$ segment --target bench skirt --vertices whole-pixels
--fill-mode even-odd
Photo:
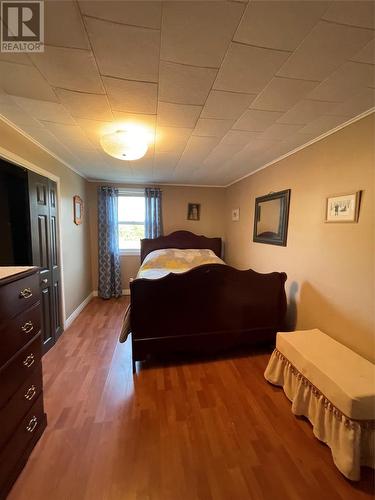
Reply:
[[[267,381],[283,388],[286,395],[292,402],[292,412],[296,415],[307,417],[313,427],[313,434],[330,447],[334,463],[343,475],[356,482],[360,479],[360,469],[361,465],[375,468],[375,421],[354,420],[347,417],[330,401],[304,376],[285,358],[281,352],[275,349],[272,355],[264,375]]]

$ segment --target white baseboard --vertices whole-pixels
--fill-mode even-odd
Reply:
[[[130,295],[130,289],[122,289],[122,295]],[[94,290],[93,292],[93,296],[96,297],[98,296],[98,290]]]
[[[73,322],[78,316],[81,312],[92,299],[95,293],[91,292],[86,298],[72,313],[65,321],[64,324],[64,330],[66,330]]]

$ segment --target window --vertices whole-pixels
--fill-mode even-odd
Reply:
[[[143,192],[134,190],[133,192],[120,193],[118,199],[118,212],[119,248],[123,253],[138,253],[140,249],[140,239],[144,238],[145,210],[145,200]]]

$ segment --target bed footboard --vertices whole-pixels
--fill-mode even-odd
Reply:
[[[244,344],[273,343],[277,331],[281,329],[286,311],[286,298],[284,286],[286,279],[286,273],[261,274],[251,270],[241,271],[225,265],[217,264],[206,264],[181,274],[170,274],[157,280],[137,279],[131,283],[131,321],[133,361],[143,360],[151,354],[171,352],[217,351]]]

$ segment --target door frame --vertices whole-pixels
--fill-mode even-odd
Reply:
[[[18,166],[21,166],[36,173],[48,178],[57,184],[58,217],[58,224],[59,242],[60,276],[62,292],[61,295],[61,308],[63,320],[63,327],[65,331],[66,319],[65,299],[64,276],[63,253],[63,243],[61,227],[62,213],[60,183],[60,177],[53,174],[47,170],[37,166],[33,163],[14,153],[0,146],[0,157]]]

